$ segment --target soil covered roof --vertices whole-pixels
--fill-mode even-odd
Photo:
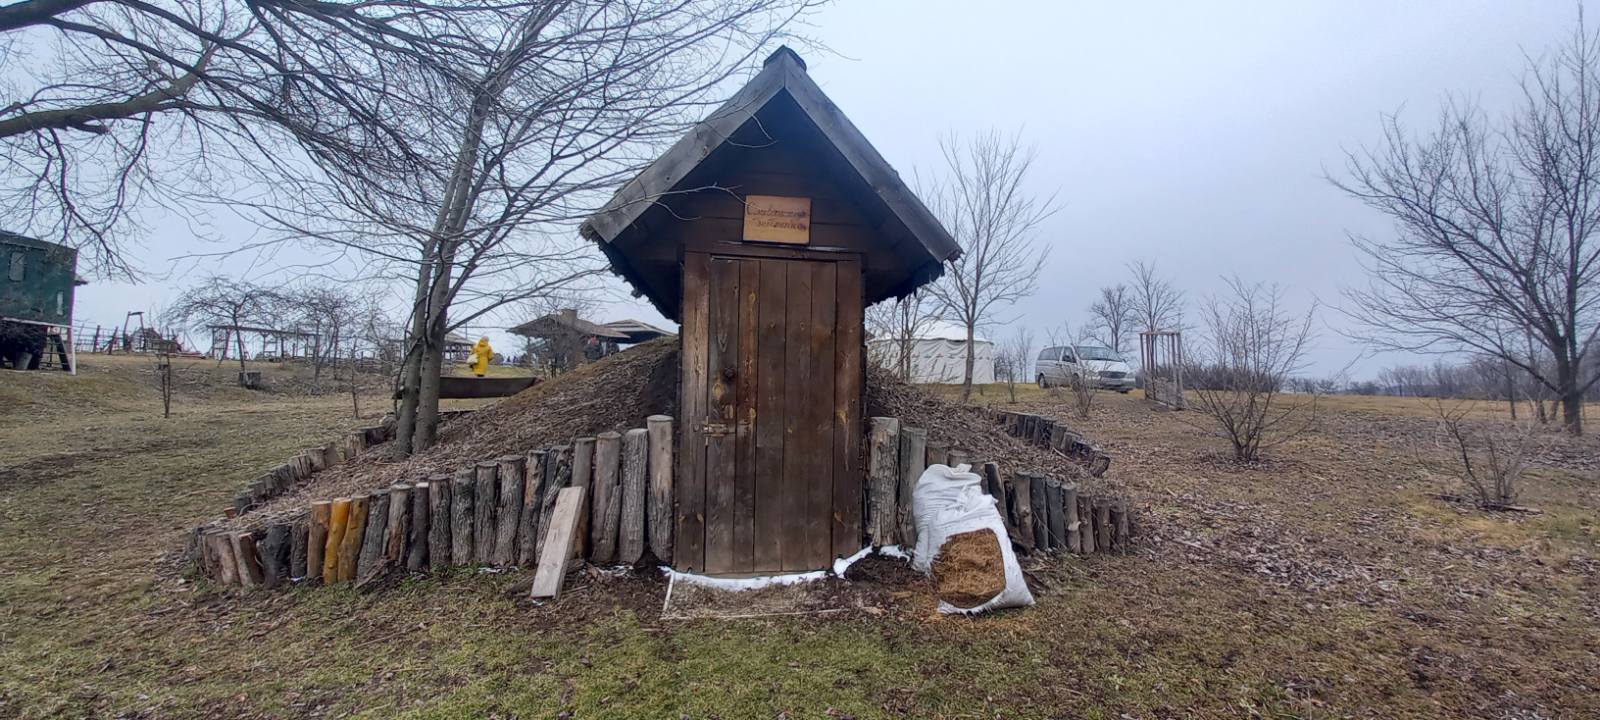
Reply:
[[[378,445],[346,465],[319,472],[310,480],[233,522],[238,528],[259,527],[284,516],[305,512],[310,502],[357,495],[398,482],[414,482],[474,466],[479,461],[570,443],[574,438],[645,426],[646,417],[657,414],[676,416],[679,372],[679,340],[674,336],[644,343],[543,381],[515,395],[444,423],[435,447],[399,462],[388,459],[389,444]],[[888,373],[874,368],[867,373],[867,415],[900,417],[903,425],[927,429],[930,444],[966,451],[974,463],[997,461],[1004,476],[1022,470],[1093,483],[1074,461],[1056,452],[1028,445],[1006,434],[985,409],[942,399],[922,389],[895,380]]]

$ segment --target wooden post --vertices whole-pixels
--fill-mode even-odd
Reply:
[[[545,550],[541,555],[530,594],[536,598],[545,597],[558,598],[568,564],[572,559],[573,553],[570,546],[576,543],[580,512],[583,505],[581,496],[587,493],[583,487],[569,487],[560,491],[546,528],[546,537],[543,543]]]
[[[354,497],[349,500],[349,513],[345,529],[337,555],[337,575],[335,576],[338,581],[350,581],[355,579],[360,555],[368,522],[369,497]]]
[[[288,570],[287,564],[290,540],[289,527],[280,523],[269,527],[262,542],[258,547],[259,559],[262,569],[262,586],[266,589],[274,589],[284,580]]]
[[[1031,552],[1035,549],[1035,543],[1034,522],[1031,483],[1030,477],[1023,473],[1015,473],[1013,477],[1011,494],[1015,497],[1015,505],[1017,513],[1018,537],[1024,550]]]
[[[618,550],[618,560],[625,564],[634,565],[642,558],[646,544],[645,518],[648,490],[648,430],[644,428],[629,429],[624,435],[622,451],[622,484]]]
[[[1125,502],[1120,498],[1112,501],[1109,508],[1109,522],[1112,532],[1112,548],[1117,552],[1127,552],[1130,548],[1129,528],[1128,515]]]
[[[926,443],[925,466],[930,466],[938,464],[945,464],[948,458],[948,451],[943,445],[934,443],[931,439]]]
[[[410,526],[406,555],[405,568],[411,572],[423,571],[427,563],[431,530],[431,480],[417,483],[410,494],[411,500]]]
[[[396,484],[388,490],[389,502],[387,527],[383,553],[384,563],[388,568],[399,569],[405,567],[405,556],[410,537],[410,514],[412,486],[408,484]]]
[[[1066,539],[1066,521],[1063,504],[1064,493],[1060,482],[1052,478],[1047,478],[1045,483],[1048,519],[1049,538],[1051,549],[1055,551],[1065,550],[1068,546]]]
[[[1000,476],[998,464],[994,462],[984,462],[981,468],[986,492],[996,500],[996,508],[1008,530],[1015,530],[1015,524],[1008,509],[1007,493],[1005,485]]]
[[[649,530],[648,543],[651,553],[662,563],[670,566],[672,558],[673,500],[673,418],[665,415],[652,415],[647,418],[649,466],[649,498],[646,515]]]
[[[1049,533],[1048,499],[1043,475],[1034,473],[1027,476],[1030,484],[1030,498],[1033,520],[1034,543],[1037,549],[1043,551],[1051,548]]]
[[[329,506],[329,523],[324,545],[322,570],[321,576],[324,583],[331,583],[339,581],[338,568],[338,557],[347,528],[351,499],[342,497],[331,502]]]
[[[313,473],[325,470],[327,467],[327,462],[326,455],[322,447],[314,447],[303,451],[311,465]]]
[[[257,555],[256,546],[253,535],[248,532],[234,533],[232,543],[240,585],[247,589],[253,589],[261,585],[263,581],[263,571]]]
[[[927,435],[926,430],[920,428],[902,427],[900,431],[899,451],[897,459],[899,476],[897,484],[897,528],[900,544],[907,550],[914,549],[918,539],[913,510],[913,501],[915,485],[926,469],[926,449]]]
[[[963,464],[971,465],[970,457],[967,452],[956,449],[948,451],[946,464],[951,467],[955,468]]]
[[[471,565],[474,561],[474,533],[476,484],[471,470],[460,470],[452,477],[451,533],[452,559],[455,566]]]
[[[537,450],[529,453],[525,462],[525,475],[521,506],[519,510],[519,549],[518,556],[519,564],[525,568],[532,568],[537,562],[540,502],[545,492],[545,480],[548,474],[549,454],[547,450]]]
[[[452,537],[452,497],[453,485],[449,476],[440,474],[429,477],[429,531],[428,564],[433,571],[440,571],[453,565]]]
[[[346,462],[352,461],[367,449],[367,444],[366,433],[362,430],[349,431],[345,436],[345,446]]]
[[[290,529],[291,535],[290,564],[290,578],[293,582],[302,580],[307,576],[308,564],[308,539],[309,523],[307,519],[303,517],[291,523]]]
[[[508,455],[497,459],[498,494],[496,514],[500,520],[497,524],[492,560],[495,565],[504,566],[516,565],[518,561],[518,539],[519,527],[522,523],[526,461],[522,456]]]
[[[1094,502],[1095,516],[1094,520],[1097,548],[1104,553],[1113,550],[1111,542],[1112,528],[1110,520],[1110,500],[1106,498],[1096,498]]]
[[[1066,526],[1065,531],[1068,551],[1075,554],[1081,553],[1080,519],[1077,508],[1078,488],[1076,483],[1067,482],[1062,485],[1062,499],[1061,504],[1064,510]]]
[[[475,500],[473,560],[481,564],[492,564],[494,557],[494,549],[497,537],[496,528],[496,517],[498,485],[497,478],[497,463],[490,461],[476,463],[475,470]]]
[[[573,449],[572,474],[571,486],[584,488],[578,522],[577,539],[573,544],[574,556],[581,558],[588,557],[590,552],[590,524],[592,499],[593,493],[591,488],[593,475],[595,443],[595,437],[581,437],[574,440]],[[672,523],[672,508],[669,503],[666,522]]]
[[[1093,531],[1091,497],[1080,493],[1077,500],[1079,519],[1080,551],[1086,555],[1095,553],[1095,539]]]
[[[322,558],[328,544],[328,525],[333,517],[333,501],[316,501],[310,504],[310,532],[306,537],[306,579],[313,582],[322,580]]]
[[[616,539],[616,530],[620,520],[619,475],[619,467],[621,436],[615,432],[605,432],[597,436],[595,450],[595,464],[592,481],[594,493],[590,526],[592,547],[591,561],[598,565],[612,562],[615,553]],[[619,518],[615,521],[607,521],[614,514]]]
[[[870,544],[876,547],[895,545],[899,543],[898,483],[900,478],[898,463],[900,444],[900,425],[898,419],[890,417],[871,417],[868,441],[869,456],[867,483],[867,533]]]
[[[232,585],[239,584],[238,564],[233,549],[232,537],[226,531],[214,530],[208,532],[205,537],[212,550],[218,566],[218,574],[214,579],[222,585]]]
[[[384,554],[387,542],[390,505],[390,493],[386,490],[379,490],[371,493],[366,499],[366,519],[363,539],[359,546],[359,552],[355,560],[352,574],[341,579],[355,579],[365,581],[377,576],[385,564]]]
[[[343,464],[343,459],[337,443],[329,442],[322,446],[325,466],[330,468],[339,466]]]
[[[547,450],[543,475],[543,488],[540,498],[538,511],[538,529],[536,537],[535,560],[529,562],[530,566],[534,565],[538,554],[542,553],[546,526],[552,513],[559,492],[570,480],[571,471],[570,454],[570,446],[561,446]]]

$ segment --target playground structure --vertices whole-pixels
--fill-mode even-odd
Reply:
[[[1148,331],[1140,333],[1141,355],[1141,371],[1143,376],[1146,399],[1179,411],[1185,407],[1183,367],[1184,361],[1181,331]]]

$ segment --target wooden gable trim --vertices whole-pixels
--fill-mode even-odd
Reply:
[[[788,48],[781,48],[770,57],[762,71],[733,96],[624,187],[602,209],[582,223],[581,234],[605,246],[613,242],[661,197],[675,190],[677,184],[781,91],[787,91],[804,113],[920,244],[936,264],[953,259],[962,253],[956,242],[869,142],[809,77],[801,60]],[[615,260],[618,254],[607,249],[608,258]]]

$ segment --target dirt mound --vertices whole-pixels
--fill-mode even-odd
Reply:
[[[272,501],[264,508],[247,514],[237,522],[248,528],[266,524],[272,519],[305,510],[311,501],[359,494],[403,480],[414,481],[468,467],[481,460],[569,443],[573,438],[614,430],[644,427],[647,416],[655,414],[675,415],[679,352],[677,338],[665,338],[640,345],[542,382],[482,409],[443,424],[437,444],[428,451],[399,462],[387,461],[387,446],[379,446],[348,465],[320,472],[308,483]]]
[[[870,366],[867,375],[867,416],[897,417],[903,426],[927,429],[929,443],[967,452],[975,466],[988,461],[998,462],[1003,476],[1017,471],[1038,472],[1062,479],[1081,479],[1087,476],[1080,465],[1055,452],[1027,444],[1005,433],[982,408],[943,400],[922,389],[903,383],[882,369]]]
[[[675,415],[679,374],[677,338],[662,338],[624,351],[558,376],[447,425],[441,431],[439,449],[429,454],[447,461],[468,461],[565,443],[572,439],[605,431],[644,427],[647,416],[656,414]]]
[[[987,602],[1005,589],[1006,583],[1004,558],[999,541],[993,531],[980,529],[951,536],[941,547],[932,567],[937,597],[961,609],[969,609]]]

